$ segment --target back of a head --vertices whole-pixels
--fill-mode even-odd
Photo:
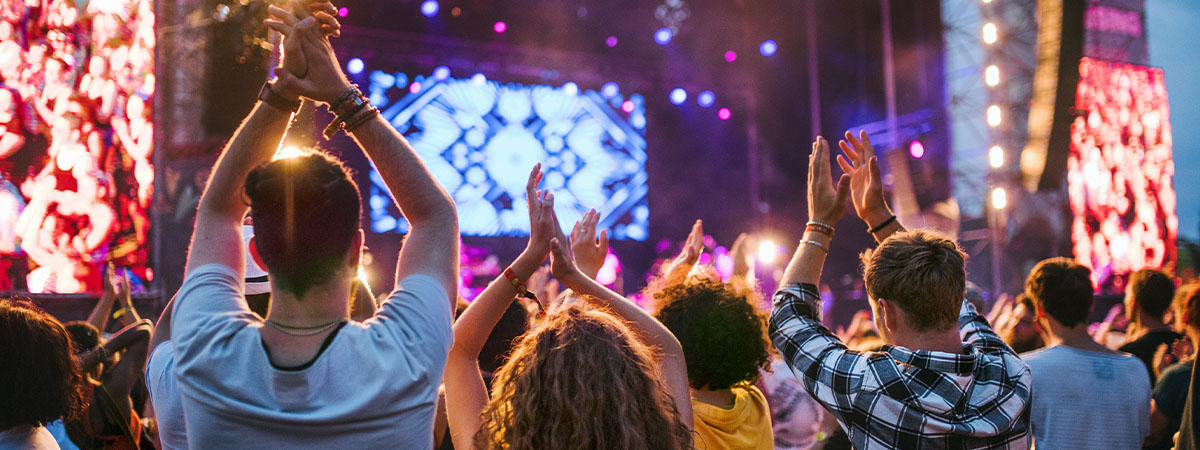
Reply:
[[[100,344],[100,332],[95,326],[88,322],[84,321],[72,321],[65,324],[64,326],[71,338],[72,343],[76,352],[92,350]]]
[[[494,373],[506,363],[513,347],[523,334],[528,330],[529,324],[528,314],[524,307],[518,302],[512,302],[493,328],[480,352],[478,359],[480,370],[485,372]]]
[[[82,376],[73,358],[71,339],[66,330],[57,320],[28,303],[2,299],[0,303],[0,406],[0,430],[18,426],[44,424],[58,419],[75,417],[82,408]]]
[[[966,288],[965,254],[954,240],[935,233],[919,230],[897,232],[873,249],[865,251],[861,257],[864,267],[864,281],[868,295],[875,299],[885,299],[896,304],[906,313],[908,325],[917,331],[943,331],[957,327],[957,321]]]
[[[1192,330],[1200,331],[1200,281],[1193,281],[1177,289],[1173,302],[1177,319],[1183,325]]]
[[[737,385],[754,383],[769,364],[769,344],[766,334],[766,319],[745,294],[724,283],[704,278],[694,277],[684,282],[671,285],[654,294],[659,304],[654,316],[674,334],[681,344],[684,352],[690,385],[698,389],[726,389]]]
[[[515,347],[509,360],[496,374],[492,387],[492,396],[483,414],[482,426],[476,437],[477,447],[484,448],[538,449],[545,448],[602,449],[690,449],[690,435],[680,420],[668,390],[661,380],[650,349],[640,342],[623,322],[604,312],[577,303],[556,313],[525,335]]]
[[[1132,296],[1134,305],[1143,312],[1153,317],[1161,318],[1170,307],[1175,293],[1175,286],[1170,277],[1161,271],[1149,269],[1142,269],[1131,274],[1128,281],[1127,295]]]
[[[338,160],[324,153],[310,150],[298,156],[275,160],[255,169],[246,178],[245,191],[250,203],[257,250],[274,284],[300,298],[311,287],[330,280],[347,262],[347,256],[360,227],[361,203],[358,188],[345,167]]]
[[[1071,327],[1085,323],[1093,305],[1093,288],[1090,277],[1091,270],[1071,259],[1059,257],[1041,261],[1031,271],[1026,281],[1025,292],[1037,307],[1043,310],[1051,317],[1064,326]]]

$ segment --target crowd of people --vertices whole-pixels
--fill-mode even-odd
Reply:
[[[153,4],[150,0],[98,0],[79,2],[64,0],[5,0],[0,15],[0,268],[6,275],[0,279],[20,279],[17,285],[2,288],[54,293],[98,292],[107,260],[133,269],[137,278],[146,280],[148,214],[153,188],[151,105],[155,84],[153,58],[155,39]]]
[[[646,309],[594,280],[610,249],[596,212],[586,212],[567,236],[555,211],[555,192],[543,190],[541,164],[532,167],[525,187],[531,233],[525,248],[469,305],[458,300],[460,241],[455,205],[407,142],[344,76],[329,40],[340,28],[329,3],[314,3],[302,14],[272,6],[268,26],[284,35],[281,66],[220,156],[200,201],[182,286],[153,325],[131,307],[128,277],[110,270],[103,277],[104,295],[87,321],[63,324],[25,301],[0,300],[0,410],[0,449],[109,448],[290,448],[683,449],[936,448],[1197,448],[1195,351],[1200,334],[1200,284],[1179,287],[1166,273],[1145,269],[1130,277],[1123,308],[1099,326],[1088,323],[1094,289],[1090,269],[1066,257],[1044,260],[1029,273],[1022,295],[997,301],[985,318],[966,279],[966,255],[954,239],[933,232],[905,229],[887,205],[875,150],[865,133],[845,133],[836,160],[843,173],[834,181],[830,143],[818,136],[809,155],[807,226],[765,313],[748,272],[744,238],[734,245],[735,267],[728,281],[700,263],[706,237],[698,220],[681,251],[641,293],[653,303]],[[317,149],[275,154],[301,97],[325,104],[336,117],[331,130],[344,130],[370,158],[411,227],[397,261],[395,289],[377,299],[358,277],[363,249],[360,191],[340,160]],[[878,245],[861,255],[869,308],[847,329],[832,331],[821,321],[825,306],[818,286],[848,202]],[[122,329],[107,335],[109,317],[121,320]],[[566,290],[543,289],[550,277]]]

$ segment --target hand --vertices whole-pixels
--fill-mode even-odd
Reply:
[[[704,235],[702,221],[698,219],[694,224],[685,242],[680,254],[673,260],[665,266],[663,271],[665,278],[669,282],[680,280],[687,275],[698,261],[703,251],[704,245]]]
[[[808,180],[808,204],[809,220],[829,224],[836,224],[844,214],[846,201],[851,191],[851,176],[845,173],[840,177],[836,186],[832,185],[831,168],[829,158],[830,150],[827,142],[823,137],[819,137],[813,144],[813,151],[810,157]]]
[[[115,274],[115,267],[111,262],[106,264],[104,276],[102,278],[102,286],[104,295],[114,299],[118,298],[118,291],[117,287],[120,283]]]
[[[585,277],[576,264],[572,250],[566,237],[563,233],[555,216],[554,221],[554,229],[556,236],[550,240],[551,250],[551,269],[553,276],[570,289],[575,290],[578,285],[579,277]]]
[[[570,239],[572,251],[576,257],[577,264],[581,272],[589,277],[594,279],[603,265],[607,256],[609,248],[607,230],[601,230],[597,241],[596,226],[601,214],[594,210],[589,210],[573,228]]]
[[[732,276],[737,277],[746,277],[751,271],[748,247],[750,247],[749,236],[745,233],[741,233],[731,246],[729,254],[733,262],[732,272]]]
[[[127,273],[123,271],[119,278],[119,282],[117,292],[117,297],[123,307],[130,309],[133,309],[131,297],[130,281]]]
[[[850,182],[852,202],[859,217],[866,222],[869,227],[875,227],[892,216],[884,197],[880,171],[874,149],[865,131],[860,131],[860,139],[856,139],[848,130],[845,134],[845,140],[840,141],[839,145],[845,155],[838,155],[837,159],[838,163],[846,174],[850,176]]]
[[[323,11],[317,11],[310,17],[300,20],[286,10],[272,6],[270,9],[271,17],[264,22],[268,27],[281,33],[285,36],[283,44],[283,65],[276,69],[277,80],[275,87],[280,94],[288,98],[297,98],[301,96],[317,101],[327,103],[333,102],[350,88],[350,83],[346,78],[326,37],[321,30],[328,26],[337,26],[337,21],[329,14]]]
[[[538,190],[537,187],[544,174],[540,169],[541,165],[537,162],[530,173],[526,188],[528,211],[530,218],[530,236],[526,250],[532,254],[540,257],[539,261],[543,261],[550,250],[549,242],[555,235],[555,230],[551,229],[556,225],[557,221],[554,217],[553,204],[553,194],[542,190]]]
[[[314,1],[304,5],[302,0],[297,0],[293,2],[292,9],[296,18],[301,20],[319,11],[326,13],[332,17],[337,15],[338,9],[330,1],[320,2]],[[321,29],[322,33],[331,37],[340,37],[340,23],[335,22],[332,24],[322,24]]]

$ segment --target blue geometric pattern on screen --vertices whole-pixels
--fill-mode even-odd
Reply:
[[[541,161],[545,175],[539,188],[554,191],[556,209],[560,223],[567,233],[589,208],[601,212],[600,228],[608,228],[611,238],[642,241],[648,237],[648,216],[644,98],[634,93],[628,100],[607,86],[603,94],[590,90],[581,92],[572,82],[558,88],[540,85],[503,84],[486,80],[480,75],[467,79],[416,77],[413,86],[408,86],[406,75],[372,72],[368,89],[373,104],[381,108],[383,117],[407,137],[421,159],[456,202],[462,234],[473,236],[528,236],[529,230],[525,186],[531,166]],[[379,174],[372,167],[369,206],[372,231],[406,233],[409,227],[389,197]],[[634,106],[627,114],[621,107]]]

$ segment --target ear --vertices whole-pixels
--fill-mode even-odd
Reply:
[[[265,269],[266,267],[261,258],[257,249],[256,242],[256,236],[251,236],[248,247],[249,252],[255,263],[261,268]]]
[[[889,333],[889,335],[894,335],[893,329],[894,331],[901,320],[903,320],[902,314],[897,305],[883,298],[877,300],[879,305],[878,312],[881,316],[880,322],[882,323]]]
[[[363,249],[364,237],[364,231],[360,228],[356,234],[348,251],[347,260],[349,266],[357,269],[360,263]]]

